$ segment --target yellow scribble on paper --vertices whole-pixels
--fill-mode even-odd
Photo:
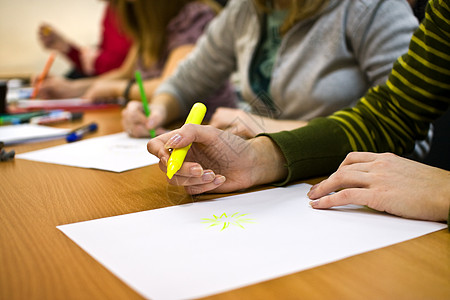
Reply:
[[[237,212],[233,214],[228,216],[225,212],[219,217],[213,214],[213,218],[203,218],[203,223],[209,223],[211,224],[207,227],[209,228],[214,226],[218,226],[221,227],[221,231],[225,230],[227,228],[231,225],[233,225],[243,228],[241,229],[245,229],[243,225],[243,224],[250,223],[254,223],[254,221],[253,220],[248,218],[243,218],[249,214],[241,214]]]

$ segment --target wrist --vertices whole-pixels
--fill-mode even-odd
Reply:
[[[253,161],[254,170],[252,178],[252,185],[260,185],[280,181],[286,178],[288,174],[288,171],[286,165],[286,160],[280,149],[278,147],[269,137],[261,136],[250,140],[249,141],[253,150],[254,156]]]
[[[122,93],[118,92],[118,96],[119,94],[121,97],[121,103],[124,107],[130,100],[130,91],[135,82],[135,78],[131,78],[125,85],[121,85],[121,87],[119,91],[122,91]]]
[[[440,221],[447,221],[448,224],[450,224],[450,171],[444,170],[440,170],[442,173],[442,177],[443,181],[441,186],[445,188],[444,189],[443,191],[438,193],[436,196],[440,201],[439,200],[440,205],[436,207],[438,208],[437,212],[441,216],[437,219]],[[449,229],[450,231],[450,226]]]
[[[168,93],[162,93],[153,97],[151,103],[156,106],[160,107],[164,113],[164,118],[163,125],[165,125],[175,121],[180,118],[180,108],[178,102],[174,96]]]
[[[115,97],[120,98],[122,98],[125,90],[127,87],[129,82],[127,81],[129,80],[117,80],[114,84],[113,92]]]
[[[150,117],[151,115],[151,120],[149,124],[148,125],[150,128],[154,128],[162,126],[164,126],[166,122],[165,122],[167,118],[167,109],[164,105],[158,104],[159,103],[155,104],[151,103],[149,106],[151,112]]]

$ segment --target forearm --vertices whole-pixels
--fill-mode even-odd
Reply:
[[[70,80],[70,85],[71,89],[78,92],[80,94],[78,95],[83,95],[95,81],[95,79],[93,78],[84,78],[80,79]]]
[[[442,216],[442,220],[446,220],[447,221],[449,232],[450,230],[450,171],[444,170],[438,170],[443,173],[442,177],[444,180],[443,184],[441,185],[442,189],[439,194],[441,198],[437,200],[440,202],[440,206],[436,208],[439,209],[439,212]]]
[[[308,123],[307,121],[291,120],[276,120],[267,118],[263,118],[266,120],[262,121],[267,124],[265,125],[262,124],[262,127],[265,127],[265,132],[268,133],[274,133],[282,131],[288,131],[297,129],[307,125]]]
[[[163,115],[165,115],[165,117],[162,125],[167,125],[174,121],[178,120],[181,116],[181,109],[178,101],[173,95],[166,93],[162,93],[154,97],[151,101],[151,105],[164,111]]]
[[[338,123],[330,119],[323,118],[319,118],[310,122],[307,126],[290,131],[285,131],[277,133],[267,133],[260,135],[269,137],[278,146],[286,161],[287,173],[280,185],[296,180],[326,175],[335,171],[341,162],[349,152],[353,151],[346,134],[338,124]]]
[[[288,170],[285,157],[276,143],[268,137],[264,136],[261,136],[249,141],[250,147],[254,150],[253,169],[251,181],[253,186],[261,185],[284,180],[288,174]]]
[[[161,80],[159,79],[153,79],[149,80],[144,80],[143,84],[145,91],[147,97],[150,98],[152,97],[154,92],[157,88],[161,82]],[[132,99],[140,99],[140,90],[138,85],[137,84],[133,84],[129,92],[129,98]],[[119,96],[123,95],[123,93],[118,95]],[[121,90],[123,91],[125,87]]]

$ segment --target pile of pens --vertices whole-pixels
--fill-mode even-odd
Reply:
[[[53,110],[49,111],[37,111],[24,113],[12,114],[0,114],[0,125],[14,125],[18,124],[27,123],[43,125],[48,125],[55,124],[66,121],[74,121],[81,120],[83,116],[83,112],[72,112],[60,110]]]
[[[8,107],[8,84],[3,80],[0,93],[1,102],[0,119],[0,125],[12,125],[12,128],[20,125],[26,123],[33,125],[52,125],[64,122],[75,121],[80,121],[83,117],[83,112],[78,110],[74,111],[58,109],[51,110],[45,109],[37,111],[31,111],[23,110],[15,112]],[[32,99],[36,99],[39,93],[39,91],[55,59],[55,53],[51,53],[41,74],[36,79],[32,85],[32,90],[27,98]],[[94,122],[92,122],[75,129],[64,135],[67,142],[74,142],[80,140],[87,134],[97,131],[98,125]],[[7,151],[2,148],[9,143],[0,142],[0,161],[6,161],[14,158],[15,154],[15,150]],[[18,88],[11,84],[11,87]],[[29,129],[33,127],[25,127]]]

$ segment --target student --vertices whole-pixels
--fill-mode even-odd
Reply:
[[[324,116],[355,103],[370,87],[385,81],[396,58],[405,52],[413,31],[417,28],[417,23],[407,2],[402,0],[377,1],[329,0],[292,0],[288,1],[274,0],[232,0],[209,28],[206,34],[190,57],[180,65],[175,75],[159,86],[152,100],[152,113],[149,120],[144,119],[140,102],[130,103],[124,115],[124,128],[135,136],[147,136],[149,127],[164,126],[172,121],[185,117],[192,104],[215,90],[236,70],[242,98],[252,107],[252,114],[236,109],[218,109],[210,123],[219,128],[234,127],[234,132],[245,137],[252,137],[261,132],[275,132],[300,127],[314,117]],[[144,125],[136,120],[148,121]]]
[[[45,48],[51,50],[55,50],[65,56],[72,64],[73,68],[65,77],[73,79],[99,75],[111,70],[119,67],[123,62],[131,45],[131,40],[122,31],[115,11],[108,2],[105,8],[102,24],[102,33],[100,45],[96,48],[88,47],[82,47],[70,41],[58,32],[51,26],[47,24],[42,24],[39,28],[39,38]]]
[[[412,38],[408,52],[398,59],[386,83],[371,89],[354,107],[339,111],[327,118],[318,118],[311,121],[307,126],[291,131],[262,135],[253,139],[245,140],[229,132],[219,130],[210,126],[186,125],[176,131],[162,135],[148,143],[149,152],[160,157],[160,168],[165,171],[170,148],[180,148],[194,141],[185,164],[169,183],[185,186],[188,193],[195,194],[206,192],[228,192],[247,188],[255,185],[278,182],[282,185],[292,181],[329,174],[335,171],[341,161],[346,157],[336,172],[327,179],[312,188],[309,194],[313,208],[327,208],[338,205],[353,204],[366,205],[374,209],[409,218],[437,221],[449,220],[450,206],[450,172],[422,164],[388,153],[380,154],[354,151],[392,152],[401,155],[410,151],[414,145],[414,140],[422,138],[427,133],[430,123],[449,109],[450,101],[450,8],[446,1],[431,0],[427,7],[425,19]]]
[[[408,0],[408,2],[411,6],[414,14],[419,21],[420,22],[422,21],[425,15],[425,8],[428,1],[426,0]]]
[[[193,49],[198,38],[211,20],[215,17],[220,8],[219,4],[211,0],[175,0],[171,1],[159,0],[150,1],[142,0],[110,0],[111,4],[116,8],[126,33],[133,38],[133,45],[125,61],[120,68],[108,72],[97,78],[83,79],[70,81],[59,78],[46,80],[40,91],[48,98],[84,97],[89,101],[105,101],[114,100],[122,96],[127,99],[140,99],[139,88],[134,82],[134,71],[139,69],[145,81],[145,91],[150,97],[161,81],[171,74],[180,61],[184,59]],[[218,106],[234,106],[235,98],[227,81],[224,81],[210,101]]]

